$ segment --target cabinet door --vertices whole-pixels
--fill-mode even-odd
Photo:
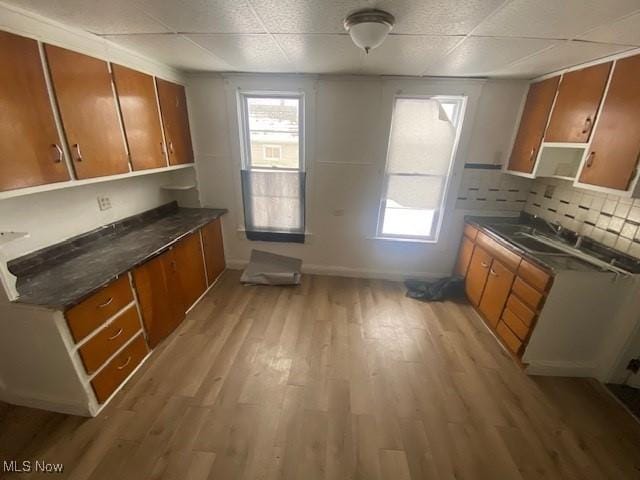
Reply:
[[[201,229],[205,262],[208,284],[211,285],[225,269],[225,261],[220,219],[218,218]]]
[[[0,31],[0,191],[69,180],[70,176],[65,163],[50,103],[37,41]]]
[[[473,252],[467,273],[465,284],[465,288],[467,296],[474,306],[478,306],[480,302],[491,264],[492,260],[491,256],[481,248],[476,246]]]
[[[149,75],[112,63],[112,71],[116,87],[117,96],[121,111],[133,170],[140,170],[167,166],[158,105],[153,77]]]
[[[158,94],[169,158],[169,163],[172,165],[191,163],[194,161],[188,117],[185,91],[184,86],[160,79],[156,79]]]
[[[616,61],[609,87],[585,163],[582,169],[579,182],[621,190],[627,190],[635,172],[640,153],[640,54]]]
[[[553,77],[546,80],[531,84],[529,90],[508,166],[509,170],[527,173],[532,173],[543,136],[560,77]]]
[[[64,129],[71,153],[74,169],[78,178],[83,179],[125,173],[129,172],[129,164],[110,74],[107,63],[101,60],[47,44],[45,48],[54,89]]]
[[[206,281],[202,250],[199,233],[195,233],[190,235],[181,241],[174,247],[173,252],[176,268],[176,274],[177,284],[171,285],[171,288],[180,290],[180,294],[183,302],[183,312],[193,305],[198,298],[203,294],[206,289]]]
[[[495,328],[497,325],[510,292],[514,278],[514,274],[505,267],[499,261],[494,260],[491,266],[482,297],[479,305],[479,309],[491,327]]]
[[[172,251],[168,251],[136,268],[133,273],[134,282],[149,343],[152,348],[157,345],[172,332],[181,323],[184,318],[183,300],[171,285],[176,283],[175,273],[176,269]]]
[[[560,83],[557,96],[549,124],[543,139],[547,142],[558,142],[581,143],[588,141],[605,88],[611,67],[612,61],[583,69],[574,71],[564,74]]]
[[[454,272],[455,274],[463,277],[466,276],[473,252],[474,247],[474,243],[470,239],[463,235],[458,257],[456,265]]]

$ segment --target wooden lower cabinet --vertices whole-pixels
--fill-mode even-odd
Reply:
[[[133,270],[133,276],[149,345],[152,349],[156,346],[165,338],[174,331],[183,320],[185,315],[184,302],[181,291],[174,287],[180,283],[177,274],[177,266],[174,259],[173,251],[169,250]]]
[[[458,258],[454,272],[455,274],[463,277],[466,276],[471,260],[474,248],[474,244],[472,240],[463,235],[462,240],[460,247]]]
[[[179,242],[173,250],[173,258],[176,268],[176,273],[178,281],[177,285],[173,284],[171,288],[179,290],[178,296],[183,302],[182,308],[186,312],[206,290],[206,280],[200,236],[198,232],[188,236]]]
[[[497,260],[494,259],[491,265],[482,297],[479,305],[479,309],[491,327],[496,327],[501,316],[505,304],[509,295],[514,278],[514,274],[510,271]]]
[[[509,248],[507,244],[490,237],[486,230],[479,230],[473,239],[467,233],[471,227],[467,224],[454,273],[463,275],[464,265],[468,264],[465,277],[465,288],[468,299],[477,309],[486,323],[506,347],[517,356],[521,356],[535,324],[536,317],[544,302],[546,294],[552,283],[553,277],[549,272],[534,264]]]
[[[465,289],[467,296],[474,306],[479,306],[489,271],[492,259],[488,253],[480,247],[476,246],[473,252],[467,273],[465,283]]]
[[[218,218],[201,229],[202,241],[206,268],[207,280],[208,285],[212,285],[225,269],[225,264],[223,243],[220,218]]]

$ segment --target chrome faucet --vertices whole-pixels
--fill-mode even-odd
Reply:
[[[536,215],[533,215],[533,218],[537,220],[541,220],[543,222],[557,235],[558,235],[562,232],[563,228],[560,224],[556,225],[544,218],[540,217]]]

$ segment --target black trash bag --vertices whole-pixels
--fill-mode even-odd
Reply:
[[[408,290],[406,296],[412,298],[427,301],[441,301],[451,299],[463,298],[465,294],[464,283],[464,278],[459,276],[454,276],[428,282],[419,280],[406,280],[404,283]]]

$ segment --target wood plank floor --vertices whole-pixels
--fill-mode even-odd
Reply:
[[[306,275],[300,288],[239,286],[239,272],[229,271],[181,325],[99,417],[87,419],[13,406],[0,405],[0,459],[44,459],[65,464],[64,474],[45,478],[112,479],[357,479],[640,479],[640,426],[596,384],[590,380],[527,377],[502,350],[469,305],[452,303],[425,304],[406,298],[400,283]]]

